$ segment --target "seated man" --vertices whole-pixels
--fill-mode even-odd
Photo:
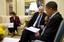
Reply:
[[[45,24],[43,23],[45,22],[44,19],[46,15],[43,11],[44,11],[43,7],[41,5],[39,8],[39,12],[37,12],[33,15],[32,19],[31,19],[26,27],[32,27],[30,26],[35,27],[41,29],[40,26]],[[22,33],[22,34],[21,38],[19,42],[29,42],[27,41],[31,42],[31,41],[33,38],[34,33],[29,31],[25,29]],[[40,31],[41,33],[41,30]]]
[[[43,41],[46,42],[53,42],[54,39],[58,29],[60,24],[62,20],[63,19],[61,15],[57,10],[57,6],[56,2],[52,1],[51,1],[47,3],[46,6],[46,10],[47,14],[49,17],[48,23],[45,29],[43,34],[41,35],[40,40],[43,42]],[[38,32],[36,35],[35,33],[36,37],[39,36],[40,36]]]

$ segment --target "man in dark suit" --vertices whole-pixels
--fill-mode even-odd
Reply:
[[[60,24],[62,20],[63,19],[61,15],[57,10],[57,6],[56,2],[52,1],[51,1],[47,3],[46,6],[46,10],[48,17],[49,15],[49,20],[47,25],[45,29],[43,34],[41,35],[40,40],[44,41],[45,42],[53,42],[54,39],[58,29]],[[38,34],[34,34],[37,35],[40,33],[36,33]],[[36,37],[37,37],[38,36],[36,36]]]
[[[43,7],[41,5],[39,8],[39,12],[36,12],[33,16],[29,22],[26,27],[31,27],[32,26],[33,27],[40,28],[41,25],[44,25],[44,19],[46,15],[43,11]],[[31,41],[33,38],[34,33],[29,31],[25,29],[22,33],[22,34],[21,38],[19,42],[31,42]],[[40,30],[40,32],[41,32],[41,31]]]

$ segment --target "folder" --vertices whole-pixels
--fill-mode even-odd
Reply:
[[[37,33],[40,29],[33,27],[29,27],[25,29],[28,30],[32,32]]]
[[[14,23],[7,23],[7,27],[9,28],[13,28],[14,27]]]

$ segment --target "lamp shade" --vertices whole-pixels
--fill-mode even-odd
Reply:
[[[38,11],[37,3],[35,2],[31,2],[29,8],[29,10],[34,11]]]

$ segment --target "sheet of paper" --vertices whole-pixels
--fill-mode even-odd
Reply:
[[[40,29],[32,27],[30,27],[28,28],[25,29],[33,32],[36,33],[40,30]]]
[[[13,38],[5,37],[3,41],[1,42],[17,42],[21,39],[17,38]]]
[[[14,23],[7,23],[7,27],[9,28],[13,28],[14,27]]]

